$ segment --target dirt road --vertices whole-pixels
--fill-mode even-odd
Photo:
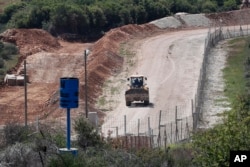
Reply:
[[[123,87],[119,92],[119,94],[115,97],[118,104],[113,110],[109,112],[102,127],[102,130],[105,135],[109,131],[115,131],[114,127],[118,127],[118,134],[121,135],[125,133],[138,133],[138,125],[140,126],[139,133],[143,132],[147,132],[149,121],[151,129],[157,129],[160,110],[162,110],[162,118],[161,122],[162,124],[173,121],[175,117],[175,108],[177,105],[178,111],[178,118],[192,115],[191,114],[191,99],[194,99],[201,65],[203,56],[205,38],[208,31],[207,29],[200,29],[196,30],[184,30],[176,32],[171,32],[140,40],[133,46],[139,46],[136,52],[136,62],[133,70],[130,70],[129,74],[133,74],[137,73],[147,76],[149,82],[147,82],[150,92],[150,104],[147,108],[139,104],[134,104],[130,107],[126,107],[124,93],[126,88],[125,79],[120,82]],[[124,73],[116,77],[118,78],[125,77]],[[128,63],[126,68],[129,68]],[[116,134],[112,133],[111,136]]]

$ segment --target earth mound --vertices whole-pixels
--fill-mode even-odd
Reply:
[[[9,29],[4,32],[5,33],[0,34],[0,40],[7,42],[13,43],[19,47],[20,54],[24,56],[26,56],[37,53],[37,52],[46,51],[53,51],[56,49],[60,48],[60,44],[56,38],[55,38],[47,32],[43,30],[39,29]]]

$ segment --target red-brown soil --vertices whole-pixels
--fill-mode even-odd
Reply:
[[[84,100],[84,74],[83,54],[85,49],[90,49],[91,53],[88,59],[88,95],[89,109],[92,111],[97,111],[93,107],[97,97],[101,94],[103,84],[106,79],[113,74],[119,72],[123,64],[123,58],[119,54],[119,44],[133,37],[143,34],[150,34],[159,28],[152,25],[144,25],[129,25],[119,28],[114,29],[106,33],[103,38],[102,38],[93,44],[75,43],[71,43],[59,40],[53,37],[45,31],[38,29],[10,29],[1,34],[0,38],[4,41],[13,43],[17,45],[20,51],[21,58],[19,63],[12,72],[18,71],[24,58],[27,58],[27,64],[29,79],[31,81],[28,85],[28,121],[31,122],[35,121],[36,117],[42,118],[51,117],[59,117],[65,114],[63,113],[59,107],[59,95],[58,91],[59,85],[59,78],[66,74],[63,71],[74,71],[69,74],[79,78],[80,80],[80,101]],[[0,124],[4,124],[9,121],[13,121],[24,122],[24,88],[17,86],[5,86],[1,88],[0,97],[0,107],[2,114],[0,121]],[[55,58],[57,57],[59,61],[57,64],[50,62],[51,58]],[[73,59],[81,59],[82,56],[82,61],[77,61],[68,65]],[[83,109],[85,104],[81,102],[82,105],[79,110]],[[99,116],[104,115],[99,112]],[[42,61],[49,61],[47,62],[40,62]],[[58,73],[56,76],[53,74]]]
[[[127,25],[119,28],[113,29],[108,32],[99,40],[94,43],[71,43],[55,38],[45,31],[38,29],[10,29],[0,35],[0,39],[6,42],[10,42],[17,45],[20,51],[20,61],[17,66],[12,72],[17,72],[24,58],[27,58],[28,63],[27,67],[29,76],[31,81],[28,85],[28,120],[32,122],[39,116],[40,118],[53,117],[60,117],[64,114],[59,107],[59,95],[58,90],[60,77],[65,76],[72,76],[80,78],[80,105],[77,111],[79,115],[85,106],[84,101],[84,71],[83,54],[85,49],[90,49],[91,53],[88,58],[88,97],[89,107],[91,111],[98,111],[93,107],[97,98],[102,92],[102,87],[106,79],[112,75],[119,72],[122,68],[124,58],[119,55],[119,48],[121,43],[142,36],[148,36],[161,31],[163,31],[151,24],[145,24],[143,25]],[[0,89],[0,105],[1,115],[0,124],[4,124],[9,121],[13,121],[24,122],[24,88],[17,86],[5,86]],[[232,25],[239,24],[239,18],[249,16],[249,9],[238,14],[239,11],[219,14],[206,15],[217,24]],[[100,111],[99,116],[103,115]]]

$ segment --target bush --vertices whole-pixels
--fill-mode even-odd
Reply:
[[[5,43],[1,50],[0,51],[0,58],[2,58],[6,60],[10,60],[12,55],[14,55],[18,54],[18,50],[16,46],[13,44],[9,43]]]
[[[5,71],[1,69],[0,70],[0,76],[5,74]]]
[[[7,145],[11,145],[17,143],[15,142],[20,142],[27,141],[28,139],[28,135],[30,132],[30,128],[16,123],[11,123],[13,122],[9,123],[4,127],[4,140],[6,144]]]
[[[3,68],[5,63],[4,62],[3,58],[0,57],[0,68]]]
[[[87,121],[85,118],[82,117],[75,121],[75,123],[74,127],[78,135],[78,142],[79,146],[85,149],[88,147],[94,147],[103,146],[104,144],[102,140],[101,139],[100,135],[96,132],[94,127],[88,122]]]
[[[4,47],[4,43],[0,41],[0,50],[1,52]]]

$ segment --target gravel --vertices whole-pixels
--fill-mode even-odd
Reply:
[[[182,13],[178,13],[173,16],[167,17],[150,22],[152,24],[153,24],[162,29],[171,28],[189,27],[208,27],[212,23],[209,18],[208,18],[203,14],[192,14]]]

